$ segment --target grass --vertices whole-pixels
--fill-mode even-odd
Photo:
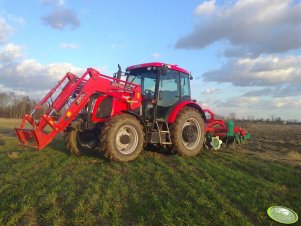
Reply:
[[[176,155],[168,155],[155,152],[146,151],[135,161],[128,163],[113,163],[97,155],[83,155],[78,158],[71,156],[65,149],[61,139],[57,139],[43,151],[39,152],[17,146],[17,139],[8,131],[19,122],[0,119],[0,225],[142,225],[278,225],[267,217],[266,210],[273,205],[282,205],[293,209],[301,215],[301,167],[285,162],[271,160],[242,151],[232,149],[220,151],[205,151],[199,156],[191,158],[183,158]],[[255,145],[250,144],[247,148]]]

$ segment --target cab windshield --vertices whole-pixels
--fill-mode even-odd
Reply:
[[[143,68],[139,69],[135,69],[127,72],[127,82],[130,82],[136,84],[141,85],[142,93],[142,97],[145,99],[151,99],[155,98],[155,91],[156,83],[158,72],[158,70],[149,70],[146,68]]]

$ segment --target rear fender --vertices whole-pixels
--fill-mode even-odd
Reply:
[[[174,123],[178,114],[182,109],[183,107],[187,106],[192,107],[196,109],[200,112],[201,115],[205,122],[206,118],[206,117],[203,110],[200,105],[193,101],[184,101],[180,103],[173,108],[168,118],[168,123]]]

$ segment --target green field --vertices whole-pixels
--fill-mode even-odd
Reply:
[[[248,125],[249,129],[252,134],[250,142],[242,148],[237,147],[225,150],[213,151],[205,150],[199,157],[185,158],[157,151],[144,151],[137,160],[127,163],[117,163],[109,162],[98,154],[89,154],[78,157],[73,157],[66,151],[61,138],[57,138],[52,144],[40,152],[18,146],[16,138],[11,130],[19,121],[0,119],[0,225],[187,225],[279,225],[268,218],[266,212],[267,208],[273,205],[281,205],[291,208],[301,215],[301,126],[277,125]]]

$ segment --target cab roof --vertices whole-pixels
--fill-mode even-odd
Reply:
[[[177,66],[177,65],[168,64],[164,63],[160,62],[149,62],[151,63],[146,63],[130,66],[125,69],[127,70],[131,70],[140,68],[153,67],[160,67],[164,65],[165,64],[171,69],[174,70],[187,74],[188,74],[190,73],[186,70],[182,68]]]

